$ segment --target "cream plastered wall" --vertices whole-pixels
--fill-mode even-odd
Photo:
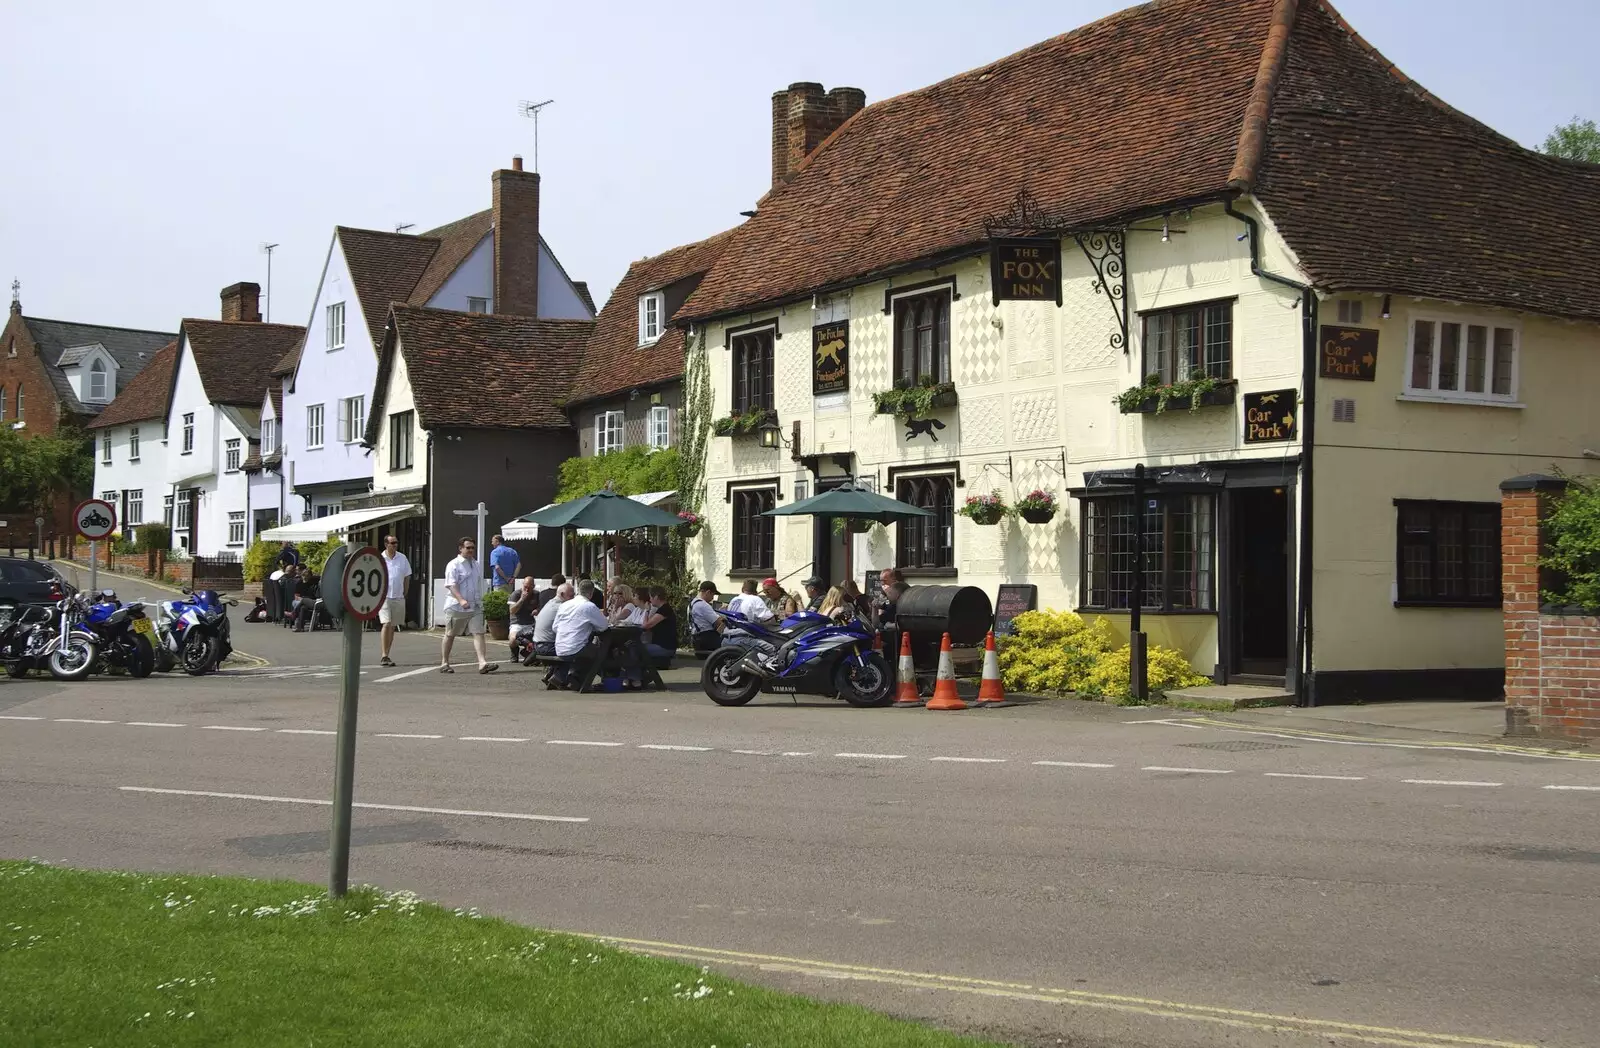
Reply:
[[[1241,391],[1299,388],[1302,348],[1298,294],[1252,275],[1243,224],[1214,207],[1171,216],[1168,242],[1162,242],[1159,217],[1128,234],[1129,353],[1110,344],[1116,323],[1108,295],[1096,289],[1096,273],[1073,239],[1062,242],[1063,304],[992,301],[987,257],[862,285],[813,305],[810,299],[704,326],[716,418],[731,411],[731,362],[724,331],[776,316],[782,334],[775,344],[775,403],[785,440],[799,419],[803,454],[854,451],[859,472],[885,487],[888,468],[959,461],[961,481],[956,499],[998,488],[1009,503],[1037,486],[1054,492],[1062,509],[1049,525],[1031,525],[1013,518],[988,528],[956,517],[955,554],[958,576],[928,581],[980,586],[994,595],[1001,582],[1037,584],[1041,608],[1076,608],[1078,600],[1080,504],[1065,492],[1082,485],[1085,471],[1238,458],[1257,460],[1296,455],[1299,442],[1246,446],[1239,404],[1189,411],[1177,405],[1160,417],[1120,414],[1112,397],[1141,380],[1140,311],[1234,298],[1233,372]],[[951,360],[960,405],[936,414],[946,425],[936,443],[923,436],[911,441],[891,417],[873,414],[872,393],[890,387],[893,350],[891,316],[884,314],[885,292],[954,275],[959,296],[951,305]],[[728,589],[732,539],[727,482],[780,476],[782,503],[792,499],[796,479],[810,479],[788,449],[762,450],[753,438],[711,437],[706,471],[705,528],[691,546],[690,565]],[[820,399],[811,393],[811,326],[847,315],[850,322],[850,392]],[[1208,673],[1218,660],[1215,616],[1184,616],[1156,629]],[[780,577],[803,568],[813,557],[810,518],[777,519],[775,564]],[[855,574],[894,563],[892,526],[856,539]],[[1267,223],[1263,228],[1263,265],[1284,275],[1297,276],[1293,263]]]
[[[393,360],[382,410],[384,415],[379,431],[377,444],[372,453],[374,490],[394,490],[421,487],[427,484],[427,436],[414,416],[412,432],[412,464],[409,469],[390,471],[390,416],[407,411],[415,411],[414,396],[404,355],[397,351]]]
[[[1315,460],[1314,662],[1318,670],[1492,668],[1505,664],[1501,609],[1395,608],[1397,498],[1498,503],[1500,481],[1526,473],[1597,474],[1600,461],[1584,457],[1583,450],[1600,448],[1600,327],[1499,310],[1392,297],[1390,319],[1381,319],[1382,297],[1343,296],[1362,302],[1363,326],[1380,331],[1375,382],[1320,379]],[[1512,326],[1520,332],[1517,407],[1403,401],[1412,320],[1418,316]],[[1333,401],[1354,401],[1355,422],[1333,422]],[[1337,300],[1322,302],[1322,319],[1337,322]]]

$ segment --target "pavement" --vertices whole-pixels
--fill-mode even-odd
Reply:
[[[1587,758],[1493,743],[1470,731],[1399,740],[1405,724],[1341,721],[1319,710],[1217,715],[1060,701],[946,715],[763,696],[746,708],[716,708],[679,669],[665,693],[578,696],[541,690],[537,672],[507,665],[494,675],[437,675],[435,637],[399,637],[396,670],[376,666],[375,644],[364,649],[351,877],[538,925],[606,937],[634,950],[684,958],[767,984],[1026,1045],[1134,1048],[1265,1048],[1286,1045],[1591,1046],[1600,1014],[1600,764]],[[339,638],[242,624],[237,643],[275,662],[197,678],[0,681],[0,854],[84,865],[325,879]]]

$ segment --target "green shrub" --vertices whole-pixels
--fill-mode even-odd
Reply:
[[[111,550],[115,555],[124,556],[131,555],[137,552],[139,548],[134,541],[130,540],[121,533],[117,533],[111,536]]]
[[[1543,593],[1543,599],[1553,604],[1600,609],[1600,481],[1589,479],[1571,479],[1567,490],[1551,502],[1552,509],[1544,525],[1549,549],[1540,564],[1559,575],[1555,588]]]
[[[502,590],[489,590],[482,599],[482,610],[484,618],[489,621],[509,620],[509,601],[508,594]]]
[[[1130,666],[1131,647],[1124,645],[1113,651],[1105,651],[1096,656],[1093,665],[1082,680],[1081,694],[1126,704],[1132,697]],[[1210,679],[1194,671],[1185,656],[1178,650],[1157,645],[1150,645],[1147,654],[1147,679],[1151,696],[1158,696],[1170,690],[1212,683]]]
[[[615,492],[625,495],[674,490],[678,487],[679,455],[676,448],[654,450],[644,445],[635,445],[624,449],[599,456],[579,456],[568,459],[561,463],[556,501],[560,502],[601,491],[609,481]]]
[[[1081,691],[1084,677],[1093,667],[1098,656],[1112,647],[1111,623],[1101,617],[1088,622],[1074,611],[1027,611],[1013,619],[1014,634],[1001,640],[999,657],[1004,683],[1008,689],[1037,694],[1059,694],[1070,691]]]
[[[260,582],[266,580],[276,567],[276,560],[281,550],[281,544],[257,538],[251,544],[243,557],[243,578],[245,582]]]
[[[330,533],[325,540],[312,540],[302,541],[296,544],[302,565],[314,573],[320,576],[332,551],[343,543]]]
[[[147,523],[139,526],[137,533],[137,546],[139,551],[146,552],[153,550],[168,550],[171,546],[171,528],[163,523]]]

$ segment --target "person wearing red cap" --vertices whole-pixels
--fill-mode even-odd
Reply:
[[[799,604],[783,590],[775,578],[768,578],[762,581],[762,595],[773,617],[781,621],[799,610]]]

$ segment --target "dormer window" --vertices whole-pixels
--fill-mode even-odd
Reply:
[[[659,291],[640,296],[639,302],[639,346],[647,346],[653,344],[660,338],[664,321],[664,295]]]
[[[468,304],[467,312],[477,314],[487,314],[489,311],[487,297],[475,297],[469,296],[467,300]]]
[[[91,364],[89,374],[89,392],[88,399],[92,401],[101,402],[108,400],[107,370],[103,361],[97,358]]]

